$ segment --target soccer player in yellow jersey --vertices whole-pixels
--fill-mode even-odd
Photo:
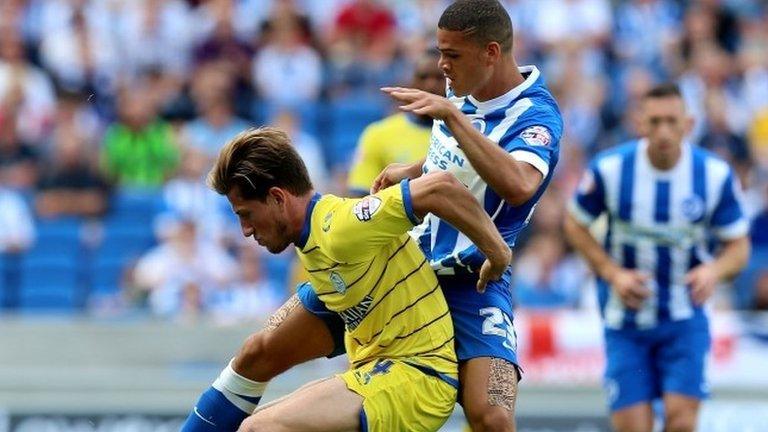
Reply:
[[[348,182],[349,193],[354,196],[364,196],[368,194],[375,179],[390,163],[413,163],[424,158],[429,148],[433,119],[428,116],[402,112],[390,116],[369,125],[363,132],[360,138],[353,163],[349,173]],[[424,52],[416,65],[412,80],[412,87],[442,96],[445,91],[445,76],[438,66],[439,51],[432,49]]]
[[[326,306],[344,319],[345,345],[351,364],[347,372],[306,386],[283,399],[259,409],[239,426],[241,431],[436,431],[448,419],[456,402],[458,381],[452,322],[438,281],[422,252],[407,233],[426,213],[435,213],[471,238],[488,258],[483,265],[477,287],[481,291],[489,280],[497,280],[509,264],[512,254],[485,211],[465,187],[450,174],[440,173],[401,183],[359,200],[315,194],[303,163],[284,133],[271,127],[243,132],[224,147],[208,179],[213,188],[228,198],[245,234],[275,254],[293,244],[309,274],[312,289]]]

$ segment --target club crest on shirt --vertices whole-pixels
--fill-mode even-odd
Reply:
[[[682,210],[683,214],[688,220],[693,221],[699,220],[704,216],[705,206],[702,198],[697,195],[693,195],[683,200],[682,205]]]
[[[528,144],[534,146],[548,146],[551,142],[551,136],[549,132],[545,127],[541,126],[531,126],[524,130],[520,135],[523,140]]]
[[[344,294],[347,290],[347,286],[340,274],[332,270],[329,275],[330,282],[335,290],[340,294]]]
[[[375,196],[367,196],[354,205],[352,210],[355,215],[360,221],[364,222],[369,221],[380,207],[381,205],[381,199]]]

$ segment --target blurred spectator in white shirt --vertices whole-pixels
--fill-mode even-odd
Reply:
[[[205,181],[205,177],[210,167],[210,160],[208,156],[197,149],[189,147],[183,151],[180,168],[178,174],[166,183],[162,191],[165,208],[173,215],[181,215],[187,219],[195,221],[198,233],[198,237],[201,241],[221,244],[230,237],[231,232],[238,228],[231,224],[230,209],[226,198],[218,194],[209,188]],[[241,235],[238,229],[236,235]],[[168,215],[161,215],[162,219]]]
[[[117,73],[120,67],[120,59],[114,37],[112,4],[108,2],[81,0],[50,0],[44,4],[42,25],[44,29],[40,51],[42,63],[52,73],[58,84],[69,90],[89,90],[101,94],[112,94],[115,89]]]
[[[139,259],[133,273],[133,285],[141,292],[146,293],[152,312],[160,316],[171,317],[182,315],[195,315],[202,311],[204,298],[214,292],[229,285],[237,278],[238,270],[236,261],[221,247],[215,243],[199,241],[195,223],[181,216],[168,227],[166,239]]]
[[[27,60],[24,45],[20,35],[12,28],[0,28],[0,106],[9,104],[13,104],[18,113],[17,122],[18,133],[23,140],[30,142],[38,142],[44,139],[50,131],[52,125],[56,101],[52,82],[44,71],[34,66]]]
[[[133,0],[121,3],[119,14],[118,29],[119,48],[121,55],[121,64],[134,76],[138,76],[144,71],[158,69],[164,73],[173,75],[181,80],[188,71],[191,59],[194,27],[189,7],[182,0]]]
[[[322,82],[322,65],[320,57],[317,52],[303,42],[303,38],[299,28],[294,20],[288,19],[273,22],[271,42],[262,48],[254,60],[252,69],[253,79],[259,94],[266,102],[282,107],[297,107],[316,100],[320,93]]]
[[[273,285],[265,275],[261,256],[258,250],[252,245],[245,245],[239,250],[238,267],[241,273],[239,278],[229,286],[214,292],[208,302],[210,310],[219,321],[229,323],[253,321],[265,321],[285,300],[286,294]]]
[[[34,241],[35,233],[34,222],[30,210],[28,206],[20,194],[12,190],[2,186],[2,179],[0,179],[0,220],[0,252],[5,253],[18,253],[23,251],[30,247]]]

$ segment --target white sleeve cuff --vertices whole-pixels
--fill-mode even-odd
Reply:
[[[547,176],[549,172],[549,167],[547,163],[541,157],[534,153],[530,151],[524,150],[515,150],[510,153],[515,160],[528,163],[533,166],[542,173],[543,177]]]
[[[731,240],[747,235],[749,232],[749,223],[746,218],[741,218],[728,225],[721,227],[717,227],[713,229],[714,233],[718,239],[723,240]]]

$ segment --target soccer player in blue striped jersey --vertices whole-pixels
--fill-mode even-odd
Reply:
[[[662,397],[665,410],[665,431],[694,431],[701,399],[707,396],[704,363],[711,343],[704,304],[719,283],[737,274],[747,262],[749,254],[748,223],[742,208],[738,182],[732,169],[721,159],[684,141],[692,125],[677,86],[668,84],[651,89],[641,104],[643,138],[599,154],[591,163],[570,206],[565,226],[570,243],[586,258],[598,277],[599,301],[605,327],[605,348],[607,359],[605,383],[614,428],[619,431],[652,431],[654,422],[651,401]],[[590,233],[589,225],[602,214],[607,215],[607,232],[602,246]],[[713,238],[722,244],[713,257],[708,246]]]

